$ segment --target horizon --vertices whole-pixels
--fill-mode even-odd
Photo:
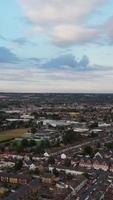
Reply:
[[[100,92],[94,92],[96,93],[92,92],[41,92],[43,93],[39,92],[0,92],[0,96],[2,94],[38,94],[36,95],[40,94],[39,95],[43,94],[41,95],[46,94],[50,94],[50,95],[54,94],[58,95],[56,94],[60,95],[59,94],[63,95],[67,94],[68,95],[72,95],[70,94],[75,95],[80,95],[78,94],[83,95],[113,95],[113,92],[104,92],[106,93]]]

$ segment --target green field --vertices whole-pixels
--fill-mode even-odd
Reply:
[[[24,133],[26,133],[28,129],[22,128],[24,129],[14,129],[6,131],[0,132],[0,142],[12,139],[17,137],[21,137]]]

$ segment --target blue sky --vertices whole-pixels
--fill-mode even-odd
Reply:
[[[7,92],[11,91],[12,92],[113,92],[113,8],[113,1],[111,0],[53,0],[11,0],[9,1],[5,0],[0,2],[0,91]]]

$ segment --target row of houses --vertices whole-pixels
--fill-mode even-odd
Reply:
[[[38,193],[39,188],[40,184],[40,180],[36,179],[34,180],[28,185],[24,185],[19,188],[16,192],[8,194],[10,195],[6,197],[1,199],[0,197],[0,200],[26,200],[30,199],[28,200],[32,199],[33,200],[33,196],[36,200],[36,196]]]
[[[0,182],[14,184],[22,184],[20,185],[25,184],[29,184],[31,181],[32,180],[30,176],[20,175],[13,174],[7,173],[2,173],[1,171],[0,176]]]
[[[101,154],[97,153],[97,154],[94,158],[86,157],[80,159],[78,163],[80,167],[85,167],[89,169],[93,169],[92,168],[97,170],[102,169],[104,171],[108,171],[108,170],[112,172],[113,172],[113,159],[111,158],[106,158],[101,156]]]
[[[108,171],[109,170],[113,172],[113,161],[111,164],[109,161],[105,160],[98,160],[94,159],[96,160],[82,158],[79,163],[80,168],[81,167],[85,167],[89,169],[93,169],[91,168],[97,169],[95,170],[101,169],[105,171]]]

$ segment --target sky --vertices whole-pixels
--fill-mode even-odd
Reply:
[[[113,92],[113,0],[8,0],[0,1],[0,92],[37,92],[41,93],[46,92],[71,92],[75,93],[82,92],[104,92],[106,93]]]

